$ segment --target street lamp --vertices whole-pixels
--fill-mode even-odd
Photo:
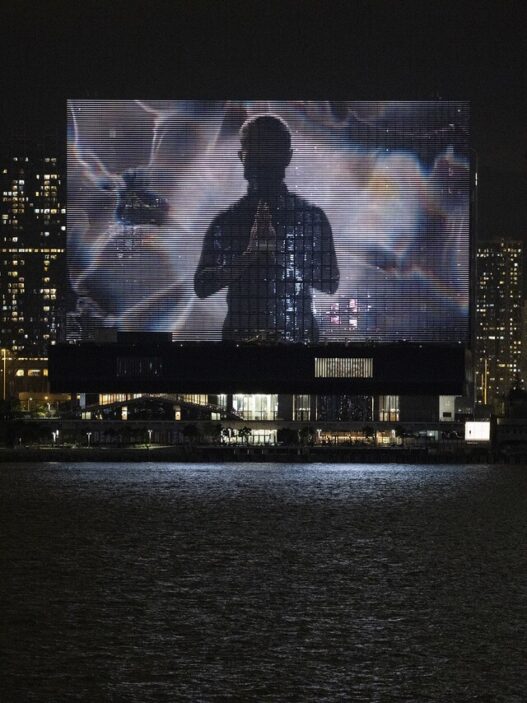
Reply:
[[[149,429],[147,430],[148,434],[149,445],[151,444],[152,432],[152,431],[153,430]]]
[[[91,438],[92,432],[86,432],[88,446],[90,446],[91,440],[90,442]]]

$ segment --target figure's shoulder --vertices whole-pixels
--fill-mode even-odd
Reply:
[[[304,215],[317,222],[327,222],[327,217],[323,209],[302,196],[295,193],[289,192],[288,195],[289,200],[288,205],[289,208],[298,212],[303,212]]]
[[[211,223],[210,227],[214,229],[221,228],[239,222],[241,218],[248,208],[247,197],[244,196],[215,215]]]

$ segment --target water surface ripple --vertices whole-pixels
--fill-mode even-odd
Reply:
[[[527,468],[518,466],[252,465],[91,464],[3,465],[0,469],[1,586],[2,608],[0,637],[1,703],[33,701],[282,701],[453,702],[476,701],[523,703],[527,698]]]

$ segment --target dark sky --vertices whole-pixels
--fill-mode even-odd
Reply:
[[[504,0],[493,2],[403,1],[291,2],[231,2],[216,0],[163,3],[155,0],[144,2],[60,0],[15,0],[0,9],[1,43],[0,83],[2,99],[0,143],[7,144],[19,133],[40,141],[65,136],[66,97],[147,98],[234,98],[413,99],[469,99],[472,103],[473,145],[479,156],[480,237],[499,235],[527,238],[527,43],[525,38],[527,3]]]

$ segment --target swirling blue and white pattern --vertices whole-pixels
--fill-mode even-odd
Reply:
[[[333,296],[314,291],[313,303],[321,340],[340,342],[367,341],[466,342],[468,334],[470,223],[469,104],[462,102],[199,101],[70,100],[68,106],[68,250],[70,283],[77,297],[77,308],[68,315],[72,334],[85,339],[92,327],[113,327],[121,330],[170,331],[176,340],[219,340],[226,313],[225,289],[202,301],[194,294],[193,279],[207,228],[216,215],[243,196],[247,187],[238,157],[240,125],[251,115],[271,112],[285,119],[292,133],[293,158],[285,174],[288,188],[325,210],[332,228],[340,273],[340,286]],[[123,203],[123,193],[129,193],[133,182],[133,196]]]

